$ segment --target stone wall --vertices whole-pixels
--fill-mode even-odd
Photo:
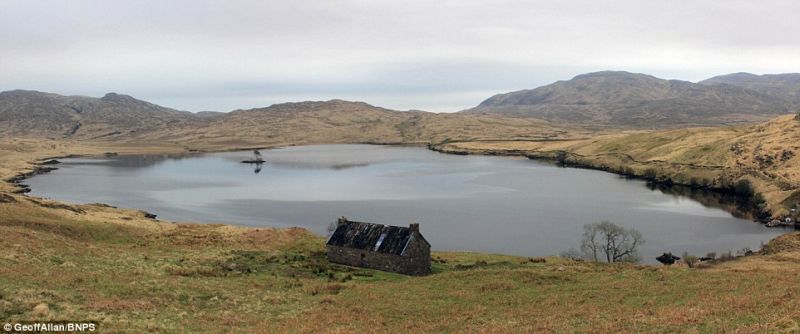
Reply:
[[[423,241],[417,239],[410,242],[408,247],[404,256],[375,252],[368,250],[364,250],[327,245],[327,254],[329,261],[336,263],[385,271],[394,272],[410,275],[422,275],[430,273],[430,250],[428,245]]]

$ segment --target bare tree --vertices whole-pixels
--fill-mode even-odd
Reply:
[[[329,237],[331,235],[334,233],[338,226],[338,223],[335,221],[330,223],[329,224],[326,229]]]
[[[607,221],[603,221],[590,224],[584,225],[583,239],[581,245],[581,249],[586,259],[597,262],[604,258],[606,262],[636,262],[639,260],[638,251],[638,247],[645,242],[639,232],[633,229],[626,229]]]
[[[581,249],[586,259],[591,261],[598,262],[599,260],[600,242],[598,234],[599,234],[599,223],[594,223],[590,224],[583,225],[583,239],[581,245]]]

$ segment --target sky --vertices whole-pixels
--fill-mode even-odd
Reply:
[[[800,1],[727,1],[565,0],[541,1],[469,0],[419,1],[343,0],[239,1],[175,0],[165,1],[63,0],[1,0],[0,5],[0,90],[27,89],[70,95],[101,96],[108,92],[122,93],[165,106],[188,111],[227,111],[295,101],[339,99],[362,101],[391,109],[451,112],[473,107],[495,93],[533,88],[594,70],[621,70],[650,74],[661,78],[697,81],[716,75],[736,72],[767,73],[800,72]]]

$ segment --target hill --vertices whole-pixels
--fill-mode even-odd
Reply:
[[[154,142],[170,143],[199,150],[222,150],[245,147],[261,147],[285,145],[340,143],[422,144],[446,141],[508,138],[525,139],[560,138],[567,136],[580,135],[586,131],[566,131],[549,126],[546,122],[533,119],[523,120],[496,116],[439,114],[419,111],[397,111],[370,105],[366,103],[340,100],[311,101],[276,104],[268,107],[240,110],[204,118],[165,130],[135,133],[121,140],[133,143]]]
[[[730,85],[707,85],[675,80],[666,80],[643,74],[615,71],[606,71],[580,75],[570,80],[562,81],[530,90],[524,90],[492,96],[466,112],[473,114],[498,114],[510,116],[536,118],[562,124],[602,124],[615,126],[650,127],[671,127],[697,125],[722,125],[766,120],[786,113],[790,110],[789,103],[785,100],[752,90]]]
[[[725,84],[744,88],[755,91],[778,98],[784,99],[792,103],[795,108],[800,108],[800,73],[775,74],[757,75],[749,73],[734,73],[726,75],[716,76],[706,80],[699,82],[700,84],[713,85],[718,85]]]
[[[338,100],[283,103],[267,107],[233,111],[228,113],[210,112],[190,113],[160,106],[125,95],[110,93],[101,98],[78,96],[65,96],[49,93],[16,90],[0,93],[0,136],[61,138],[140,143],[165,141],[177,145],[225,148],[248,146],[269,146],[285,144],[338,143],[389,143],[424,144],[436,141],[467,140],[498,138],[552,138],[564,135],[568,132],[554,129],[544,121],[509,119],[497,116],[488,116],[435,114],[421,111],[397,111],[370,105],[366,103]]]
[[[59,138],[69,138],[92,139],[104,137],[118,137],[138,133],[195,125],[195,116],[191,113],[163,107],[125,95],[109,93],[101,98],[96,98],[81,96],[64,96],[56,94],[34,91],[15,90],[0,93],[0,135],[9,136],[33,136]]]

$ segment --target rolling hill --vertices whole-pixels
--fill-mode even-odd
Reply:
[[[561,81],[534,89],[517,91],[493,96],[465,112],[473,114],[498,114],[510,116],[536,118],[562,124],[597,124],[628,127],[670,127],[700,125],[718,125],[762,121],[785,114],[791,110],[789,101],[750,89],[731,85],[717,85],[697,84],[685,81],[659,79],[649,75],[617,71],[605,71],[580,75],[570,80]]]
[[[778,98],[784,99],[794,104],[794,108],[800,108],[800,73],[775,74],[759,75],[748,73],[734,73],[726,75],[716,76],[706,80],[699,82],[700,84],[711,85],[720,85],[725,84],[744,88],[755,91]]]
[[[161,140],[201,147],[228,147],[269,146],[291,144],[354,143],[405,144],[425,144],[433,142],[509,138],[534,139],[562,137],[582,132],[578,131],[571,133],[551,127],[545,122],[533,119],[522,120],[493,116],[483,116],[459,114],[439,114],[417,111],[396,111],[370,105],[366,103],[340,100],[312,101],[276,104],[268,107],[234,111],[212,119],[204,126],[151,134],[148,139],[157,138]]]
[[[110,93],[100,98],[81,96],[66,96],[35,91],[15,90],[0,93],[0,135],[52,138],[166,140],[177,142],[213,142],[223,145],[234,143],[293,143],[348,142],[419,143],[496,138],[550,138],[568,133],[554,128],[601,127],[654,128],[659,127],[711,126],[764,121],[793,111],[799,106],[798,75],[754,76],[746,73],[716,77],[699,83],[660,79],[649,75],[607,71],[580,75],[572,79],[533,89],[495,95],[468,111],[452,114],[437,114],[420,111],[395,111],[363,103],[339,100],[286,103],[246,110],[236,110],[229,113],[210,112],[192,113],[160,106],[125,95]]]
[[[66,96],[35,91],[15,90],[0,93],[0,135],[27,136],[35,136],[57,138],[95,139],[105,137],[115,137],[144,132],[196,125],[196,118],[192,113],[163,107],[125,95],[109,93],[101,98],[96,98],[81,96]]]
[[[524,120],[490,116],[458,114],[437,114],[419,111],[396,111],[370,105],[366,103],[339,100],[286,103],[276,104],[268,107],[234,111],[227,113],[209,112],[193,113],[166,108],[125,95],[110,93],[101,98],[78,96],[65,96],[49,93],[16,90],[0,93],[0,136],[62,138],[88,140],[136,142],[163,142],[194,147],[216,148],[313,143],[401,143],[423,144],[435,141],[470,140],[500,138],[550,138],[565,135],[565,131],[555,130],[545,122],[533,119]]]

